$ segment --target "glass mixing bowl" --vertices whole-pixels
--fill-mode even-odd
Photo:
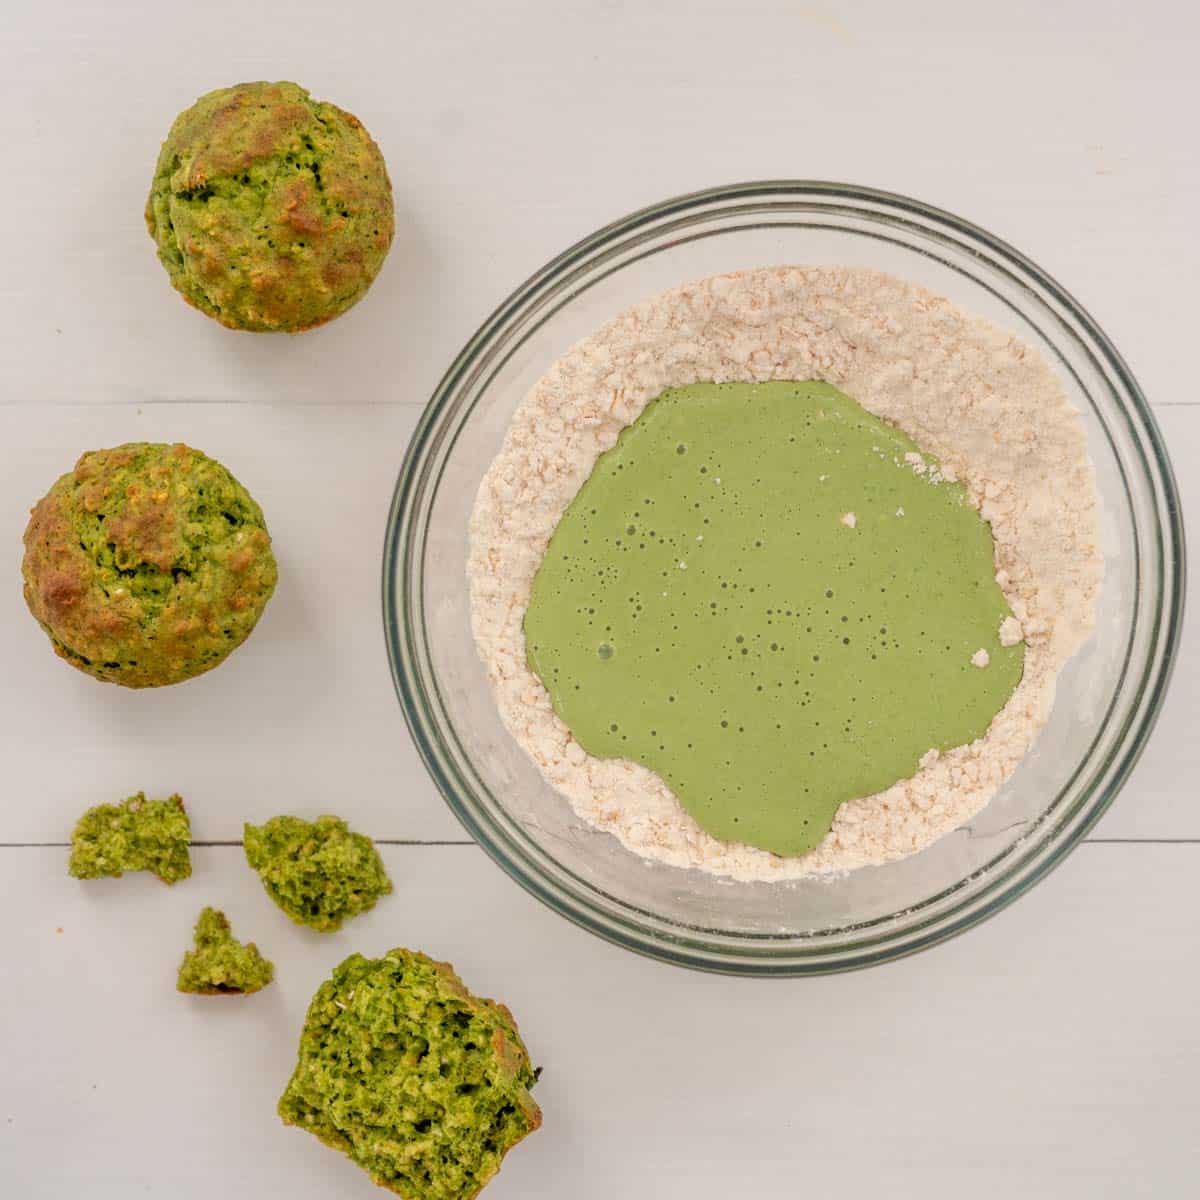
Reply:
[[[1144,396],[1114,346],[1069,294],[1027,258],[978,227],[908,198],[858,187],[812,182],[762,182],[718,188],[673,199],[618,221],[567,250],[517,289],[470,340],[434,393],[406,453],[389,518],[383,577],[386,634],[394,680],[410,730],[434,781],[469,833],[514,879],[564,917],[620,945],[680,965],[745,975],[794,975],[835,971],[879,963],[937,943],[976,924],[1024,892],[1061,861],[1111,803],[1140,755],[1163,698],[1180,629],[1184,590],[1184,542],[1178,499],[1167,455]],[[913,857],[828,880],[746,884],[644,861],[579,820],[502,727],[471,635],[466,572],[469,515],[477,489],[518,403],[547,367],[572,345],[631,304],[686,281],[735,269],[784,264],[856,265],[893,272],[1015,332],[1050,359],[1083,417],[1097,474],[1106,567],[1095,634],[1062,674],[1051,720],[1031,753],[1001,793],[966,826]]]

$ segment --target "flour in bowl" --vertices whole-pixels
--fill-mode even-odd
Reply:
[[[1081,420],[1046,361],[1017,338],[912,285],[862,269],[778,267],[705,279],[642,302],[575,346],[543,376],[518,408],[498,456],[483,479],[472,516],[468,569],[474,634],[504,723],[550,783],[583,819],[646,858],[745,880],[782,880],[887,862],[921,850],[977,813],[1015,770],[1049,716],[1058,672],[1089,634],[1103,566],[1097,543],[1095,487]],[[632,761],[589,757],[555,713],[549,695],[527,663],[523,623],[535,575],[559,520],[603,453],[662,391],[702,382],[763,382],[771,380],[818,380],[832,384],[939,460],[940,477],[961,483],[994,537],[996,578],[1012,612],[998,632],[1001,646],[1026,642],[1022,680],[981,738],[969,744],[924,755],[917,773],[877,793],[841,804],[828,834],[811,852],[788,858],[706,834],[657,775]]]

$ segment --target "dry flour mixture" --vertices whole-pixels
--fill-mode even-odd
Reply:
[[[862,269],[774,268],[713,277],[655,297],[623,313],[554,364],[518,408],[498,456],[482,481],[472,517],[469,577],[474,632],[504,724],[581,817],[643,857],[745,880],[778,880],[839,872],[912,854],[959,826],[986,804],[1020,763],[1050,714],[1057,674],[1089,634],[1102,567],[1097,541],[1095,488],[1081,420],[1046,361],[1016,338],[913,285]],[[660,777],[636,762],[588,756],[555,713],[547,691],[528,665],[523,624],[535,576],[556,525],[601,456],[662,391],[697,382],[827,381],[940,460],[940,477],[961,483],[995,538],[995,577],[1013,614],[998,629],[999,646],[1026,645],[1021,682],[981,738],[967,744],[923,755],[916,773],[876,793],[841,803],[828,834],[808,853],[787,857],[709,835],[688,814]],[[971,656],[972,669],[988,670],[988,653]],[[859,518],[849,510],[842,520],[852,530]],[[926,469],[917,454],[911,469]]]

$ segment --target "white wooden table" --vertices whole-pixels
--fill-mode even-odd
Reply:
[[[1200,523],[1196,326],[1200,17],[1184,3],[799,4],[786,0],[309,4],[302,0],[207,0],[196,6],[115,0],[5,6],[0,16],[0,111],[5,159],[0,202],[0,539],[8,582],[0,590],[4,773],[0,817],[0,1195],[16,1197],[372,1197],[368,1179],[273,1114],[310,992],[344,954],[410,944],[455,962],[471,986],[510,1003],[544,1072],[545,1129],[512,1156],[488,1197],[529,1200],[829,1196],[1120,1197],[1193,1195],[1200,1162],[1200,1023],[1196,1018],[1200,926],[1199,645],[1192,615],[1168,705],[1140,768],[1093,838],[1029,897],[966,937],[885,969],[816,981],[750,982],[706,977],[643,961],[577,931],[526,896],[463,837],[419,765],[391,689],[377,609],[385,509],[407,438],[441,371],[491,307],[549,256],[608,220],[676,192],[755,176],[842,179],[906,192],[969,217],[1021,247],[1080,297],[1132,362],[1174,454],[1192,524]],[[368,300],[347,318],[298,339],[228,334],[172,295],[140,220],[157,146],[175,112],[215,85],[290,77],[361,115],[386,152],[401,226],[389,263]],[[132,439],[189,441],[223,460],[251,487],[267,512],[281,565],[280,588],[254,637],[222,669],[180,688],[137,693],[97,684],[59,664],[22,606],[17,570],[26,509],[82,450]],[[266,901],[237,844],[242,820],[329,809],[382,840],[397,894],[336,936],[297,931]],[[138,790],[187,797],[198,839],[193,880],[169,891],[144,876],[86,887],[66,877],[64,841],[82,808]],[[198,1001],[173,992],[173,971],[202,904],[216,903],[277,962],[277,985],[248,1001]]]

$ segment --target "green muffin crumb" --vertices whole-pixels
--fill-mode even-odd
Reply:
[[[79,879],[119,877],[126,871],[150,871],[166,884],[173,884],[192,875],[188,848],[191,835],[190,824],[181,796],[173,795],[166,800],[148,801],[142,791],[118,804],[103,804],[87,810],[77,823],[73,832],[69,868],[70,875]]]
[[[320,816],[313,823],[294,816],[279,816],[258,827],[246,823],[244,831],[245,855],[250,866],[258,872],[270,897],[294,921],[320,931],[334,931],[349,919],[371,909],[380,897],[391,892],[393,887],[370,837],[349,831],[346,822],[334,816]]]
[[[355,953],[340,964],[312,998],[301,1036],[298,1064],[277,1107],[283,1122],[301,1127],[331,1147],[343,1151],[378,1184],[409,1200],[470,1200],[496,1174],[507,1151],[541,1124],[541,1111],[529,1093],[540,1073],[534,1070],[511,1013],[503,1005],[471,994],[451,966],[404,948],[373,961]]]
[[[206,906],[196,922],[194,936],[195,948],[186,953],[178,973],[177,988],[180,992],[207,995],[249,994],[260,990],[272,981],[274,974],[273,964],[262,956],[254,943],[242,943],[232,936],[230,925],[224,913]]]

